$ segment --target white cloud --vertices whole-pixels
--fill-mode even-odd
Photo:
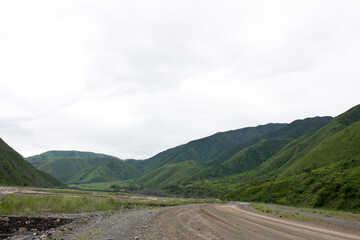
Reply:
[[[167,148],[220,131],[273,122],[289,122],[295,119],[318,115],[336,115],[359,103],[360,47],[360,3],[356,1],[143,1],[41,1],[4,0],[0,2],[0,118],[1,137],[21,153],[27,156],[51,149],[74,149],[108,153],[124,158],[145,158]]]

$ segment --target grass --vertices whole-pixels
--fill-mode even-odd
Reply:
[[[302,207],[324,208],[336,210],[353,211],[360,211],[360,192],[359,188],[360,178],[360,157],[358,154],[355,158],[339,162],[326,167],[299,174],[295,176],[277,181],[271,181],[241,188],[225,196],[224,199],[233,200],[255,202],[263,202]]]
[[[79,240],[82,240],[93,239],[103,234],[104,232],[104,230],[100,229],[94,229],[96,230],[92,230],[90,233],[86,233],[78,237]]]
[[[273,209],[269,207],[264,206],[259,204],[252,204],[251,207],[256,210],[259,211],[277,216],[286,218],[293,219],[301,221],[313,221],[318,220],[317,218],[306,216],[302,216],[297,213],[291,213],[284,211],[279,210],[277,209]]]
[[[293,211],[302,212],[314,213],[319,214],[323,214],[333,216],[337,218],[339,218],[353,221],[360,222],[360,214],[353,212],[354,213],[348,212],[346,212],[337,210],[319,209],[301,208],[297,208],[279,205],[274,205],[278,208],[281,208],[286,210],[288,209]]]
[[[200,162],[193,160],[188,160],[178,163],[170,164],[163,166],[144,175],[135,181],[137,183],[145,187],[160,187],[168,185],[175,184],[179,183],[190,176],[197,173],[205,168]]]
[[[45,196],[23,195],[17,195],[14,194],[0,197],[0,214],[9,215],[33,215],[59,213],[80,213],[106,211],[116,211],[126,209],[133,209],[153,207],[161,207],[181,205],[196,203],[216,203],[222,201],[215,199],[165,199],[161,200],[131,199],[119,199],[111,195],[99,197],[71,196],[60,196],[49,195]]]

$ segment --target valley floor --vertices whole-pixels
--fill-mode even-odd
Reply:
[[[277,205],[238,203],[208,203],[158,208],[147,208],[146,202],[154,199],[151,197],[145,197],[142,207],[134,209],[126,209],[91,213],[67,214],[61,215],[77,219],[71,224],[41,233],[43,236],[36,235],[35,238],[46,239],[62,239],[66,240],[75,239],[123,239],[142,239],[146,240],[173,239],[191,240],[196,239],[252,239],[256,240],[261,239],[291,240],[296,239],[322,239],[327,240],[338,239],[355,239],[360,240],[360,213],[337,212],[315,209],[296,208]],[[56,195],[66,196],[70,195],[70,199],[83,199],[92,198],[96,202],[104,198],[122,205],[120,198],[125,198],[132,202],[144,197],[134,195],[124,196],[109,195],[105,193],[80,192],[65,190],[42,190],[22,188],[0,187],[0,197],[8,195],[12,193],[20,196],[24,195],[47,196],[55,194],[54,198],[62,200]],[[172,201],[171,199],[157,198],[161,202]],[[33,236],[24,237],[19,239],[33,239]],[[52,217],[63,217],[58,214]],[[17,235],[14,239],[20,238]]]

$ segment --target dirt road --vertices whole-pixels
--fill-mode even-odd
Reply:
[[[206,205],[193,205],[173,208],[158,212],[146,226],[138,230],[137,235],[139,239],[157,240],[162,239],[192,239],[227,239],[232,240],[239,239],[247,239],[260,240],[264,239],[288,240],[313,239],[334,240],[355,239],[360,240],[360,234],[356,230],[348,232],[314,226],[305,225],[304,223],[287,220],[262,214],[249,209],[245,204],[210,204]]]

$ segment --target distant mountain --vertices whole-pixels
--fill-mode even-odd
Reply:
[[[157,188],[172,184],[176,184],[203,179],[226,176],[249,170],[256,167],[268,159],[294,138],[318,128],[329,122],[333,118],[329,117],[322,118],[319,117],[296,121],[290,124],[270,124],[217,133],[213,135],[184,144],[160,153],[149,159],[143,161],[135,160],[122,160],[106,155],[87,152],[69,151],[51,151],[26,159],[40,169],[69,184],[82,184],[87,183],[117,181],[132,179],[138,184],[150,188]],[[116,167],[108,168],[109,164],[115,164]]]
[[[91,183],[98,182],[104,182],[122,180],[133,178],[138,176],[142,172],[140,161],[132,160],[128,160],[124,161],[112,156],[90,152],[70,151],[50,151],[42,154],[30,157],[26,159],[39,169],[48,173],[62,181],[69,184]]]
[[[326,153],[326,160],[319,161],[321,160],[313,155],[319,147],[331,137],[338,133],[355,122],[342,119],[357,119],[349,116],[350,115],[358,116],[356,110],[360,111],[360,105],[359,105],[344,113],[334,119],[328,124],[313,134],[303,136],[293,141],[288,145],[282,149],[272,158],[257,169],[253,174],[256,175],[269,177],[274,176],[290,176],[309,168],[314,169],[329,164],[333,162],[333,157]]]
[[[38,168],[48,173],[69,184],[73,184],[115,181],[133,179],[137,182],[141,183],[145,186],[149,186],[157,187],[157,184],[174,183],[174,179],[181,180],[190,176],[196,172],[191,169],[199,171],[205,167],[201,163],[208,161],[223,151],[235,145],[278,130],[286,126],[288,124],[269,124],[261,126],[245,128],[237,130],[222,132],[213,135],[202,139],[192,141],[186,144],[164,151],[149,159],[143,161],[137,160],[123,160],[107,155],[88,152],[70,151],[51,151],[25,159]],[[168,171],[173,172],[176,168],[181,174],[167,180],[162,178],[167,175]],[[159,174],[157,178],[151,181],[144,180]],[[113,168],[108,167],[114,164]],[[141,179],[136,179],[141,175]]]
[[[204,163],[219,155],[223,151],[228,149],[235,145],[248,141],[252,139],[278,130],[286,126],[288,124],[268,124],[255,127],[251,127],[224,132],[220,132],[205,138],[195,140],[183,145],[178,146],[160,153],[149,159],[145,160],[142,168],[144,175],[138,179],[134,179],[137,183],[145,187],[159,187],[171,184],[179,183],[206,168]]]
[[[21,155],[14,150],[9,146],[0,138],[0,184],[10,186],[22,186],[45,187],[64,187],[65,185],[59,181],[48,174],[36,169],[29,163],[24,160]]]
[[[270,182],[254,182],[235,191],[226,195],[225,198],[234,200],[253,201],[275,202],[275,203],[304,205],[318,207],[334,207],[340,209],[360,209],[360,105],[358,105],[337,117],[323,128],[312,134],[304,136],[292,142],[263,164],[258,168],[247,174],[256,179],[270,179]]]
[[[184,180],[186,182],[190,182],[197,181],[205,179],[213,178],[217,178],[232,175],[238,173],[244,172],[255,168],[260,165],[271,157],[275,154],[287,144],[289,143],[289,139],[271,139],[269,140],[262,140],[255,144],[240,151],[222,163],[202,170],[197,172],[190,177]]]
[[[36,166],[37,166],[41,163],[51,160],[59,158],[65,159],[66,158],[81,158],[85,159],[104,158],[115,158],[115,157],[103,154],[90,152],[74,151],[49,151],[44,153],[26,158],[27,161]]]
[[[179,183],[183,180],[192,175],[205,168],[200,162],[193,160],[187,160],[179,163],[169,164],[165,165],[146,174],[136,180],[136,183],[145,187],[160,187],[173,184]]]
[[[189,160],[194,160],[203,163],[208,161],[214,158],[224,151],[236,145],[280,129],[286,126],[288,124],[271,124],[263,125],[224,132],[220,132],[205,138],[192,141],[188,143],[160,153],[151,158],[146,160],[146,164],[144,168],[146,172],[153,170],[168,164],[174,164]]]
[[[116,181],[132,179],[138,177],[141,172],[134,167],[130,164],[122,160],[116,159],[104,163],[100,165],[92,166],[86,168],[75,174],[67,180],[68,183],[77,184],[93,183],[112,182]]]
[[[66,183],[71,183],[70,179],[75,175],[84,169],[95,166],[101,165],[109,162],[115,159],[111,158],[91,158],[71,157],[57,158],[48,160],[40,163],[36,163],[35,165],[38,169],[48,173],[60,180]]]
[[[221,177],[250,170],[258,166],[266,161],[293,140],[303,135],[316,131],[330,122],[334,118],[330,117],[317,117],[313,118],[307,118],[303,120],[297,120],[276,131],[257,137],[236,145],[226,150],[210,161],[206,164],[211,167],[205,169],[187,179],[187,181],[191,181],[198,180]]]

